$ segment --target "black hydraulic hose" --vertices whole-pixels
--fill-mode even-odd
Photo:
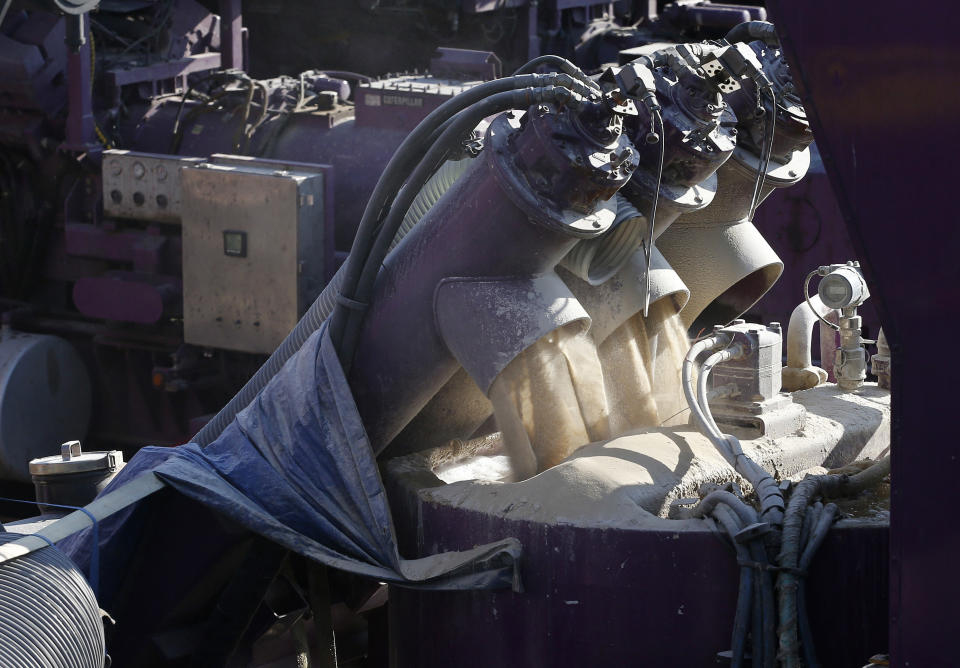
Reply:
[[[753,599],[751,623],[751,645],[752,649],[751,666],[762,667],[764,651],[763,640],[763,618],[762,595],[762,585],[759,577],[755,576],[753,580]]]
[[[737,515],[739,521],[745,526],[757,523],[758,519],[756,511],[730,492],[723,490],[717,490],[710,493],[702,499],[693,511],[694,516],[704,517],[710,515],[719,504],[724,504]]]
[[[715,507],[712,514],[723,527],[730,538],[734,548],[740,568],[740,577],[731,644],[731,668],[744,668],[747,639],[750,629],[751,614],[754,597],[754,585],[753,570],[747,563],[750,559],[749,551],[746,546],[737,541],[735,537],[742,527],[735,513],[724,504]]]
[[[523,74],[480,84],[450,99],[425,118],[405,139],[388,163],[367,204],[346,262],[342,293],[347,304],[355,305],[358,300],[355,292],[371,250],[376,241],[382,219],[386,211],[391,208],[393,200],[405,181],[410,169],[417,165],[430,146],[429,140],[434,131],[450,118],[493,95],[519,89],[534,89],[546,86],[561,86],[589,96],[595,92],[566,74]],[[345,320],[342,315],[331,319],[330,328],[331,338],[338,350],[343,339]]]
[[[488,116],[510,109],[523,109],[540,102],[553,102],[564,104],[581,102],[583,98],[567,88],[553,86],[544,88],[531,88],[498,93],[474,105],[459,115],[429,150],[398,194],[368,254],[359,279],[354,286],[345,282],[344,289],[348,291],[348,297],[355,303],[366,304],[372,295],[376,278],[394,236],[412,202],[423,186],[443,161],[450,150],[459,143],[463,135]],[[349,371],[355,350],[357,336],[365,314],[363,310],[350,308],[339,302],[331,316],[331,335],[339,331],[343,333],[339,340],[333,339],[345,372]]]
[[[753,541],[750,545],[751,556],[756,564],[759,574],[762,614],[762,623],[761,627],[762,635],[763,656],[761,660],[754,659],[753,666],[768,668],[776,668],[777,662],[776,607],[776,600],[773,577],[769,568],[769,561],[762,541]]]
[[[773,579],[763,539],[759,537],[748,544],[752,568],[757,570],[755,577],[755,590],[756,602],[753,608],[758,616],[755,620],[754,633],[759,633],[759,637],[754,638],[754,651],[752,665],[758,668],[775,668],[777,651],[776,644],[776,604]],[[745,507],[749,507],[741,503]]]
[[[853,496],[875,485],[890,472],[890,459],[889,455],[854,476],[842,475],[809,476],[795,486],[784,516],[781,548],[778,557],[779,572],[777,582],[780,625],[779,632],[779,655],[785,668],[799,668],[797,593],[801,571],[799,567],[801,545],[800,538],[806,509],[812,499],[819,495],[827,497]]]
[[[769,560],[760,535],[749,543],[749,567],[758,571],[754,576],[753,633],[753,653],[752,666],[772,668],[776,665],[776,608],[773,580],[769,567]],[[721,505],[736,515],[739,522],[746,526],[759,522],[756,511],[730,492],[718,490],[707,495],[694,510],[694,515],[701,516],[715,513]]]
[[[446,121],[479,101],[494,94],[515,89],[524,89],[545,84],[568,87],[582,91],[588,91],[580,82],[565,74],[528,74],[484,83],[453,97],[428,115],[405,139],[390,160],[368,201],[348,260],[338,273],[338,285],[348,286],[339,300],[351,303],[351,285],[356,285],[378,230],[383,213],[403,183],[407,173],[419,161],[430,146],[427,141],[434,131]],[[193,440],[202,446],[209,444],[219,435],[241,410],[245,408],[285,363],[322,324],[329,312],[318,297],[291,332],[254,375],[214,418],[200,430]]]
[[[580,68],[570,61],[562,57],[555,55],[548,54],[534,58],[514,72],[514,76],[535,72],[537,68],[543,65],[554,68],[584,83],[593,89],[599,91],[599,85],[594,81]]]
[[[815,513],[816,522],[810,521],[813,525],[799,562],[800,573],[806,573],[815,554],[821,545],[834,521],[838,510],[835,504],[829,503],[824,506],[819,503],[814,505],[821,507],[820,512]],[[797,593],[797,602],[799,633],[804,659],[805,668],[818,668],[819,663],[816,657],[815,645],[806,605],[806,578],[800,581]]]
[[[728,43],[747,42],[758,40],[762,41],[770,46],[779,47],[780,43],[773,24],[769,22],[756,20],[744,22],[733,27],[724,38]]]
[[[801,546],[806,546],[809,542],[810,534],[816,526],[824,505],[820,502],[817,502],[807,508],[802,527],[800,541]]]

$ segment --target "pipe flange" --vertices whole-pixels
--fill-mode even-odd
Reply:
[[[764,181],[765,185],[777,188],[793,185],[804,177],[810,167],[811,159],[810,150],[808,146],[800,151],[794,151],[789,162],[783,164],[771,161],[768,167]],[[727,164],[738,172],[753,179],[760,169],[760,157],[746,148],[738,147]]]
[[[518,163],[518,153],[526,151],[527,165],[532,160],[530,144],[534,142],[543,143],[544,138],[539,136],[518,148],[518,140],[525,128],[519,113],[506,113],[499,116],[490,124],[486,138],[488,150],[492,151],[488,162],[494,179],[515,205],[523,211],[532,221],[549,229],[577,238],[592,238],[604,233],[612,226],[616,216],[616,207],[608,201],[631,174],[622,174],[623,178],[609,178],[610,171],[603,169],[611,163],[610,155],[631,147],[629,140],[622,135],[611,145],[592,152],[593,159],[585,159],[575,164],[582,177],[581,184],[593,177],[609,180],[610,194],[605,196],[593,183],[591,188],[598,190],[599,199],[588,212],[565,207],[542,193],[554,186],[563,185],[563,190],[570,190],[572,184],[551,184],[546,173],[527,174],[530,170]],[[560,142],[576,140],[576,136],[555,140]],[[548,167],[545,156],[538,164]],[[632,160],[636,161],[635,151]]]

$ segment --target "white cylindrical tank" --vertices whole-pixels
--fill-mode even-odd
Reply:
[[[66,441],[84,439],[88,427],[91,413],[91,388],[87,369],[71,344],[56,336],[18,332],[5,325],[0,331],[0,480],[13,480],[29,483],[31,479],[28,466],[30,460],[47,454]]]

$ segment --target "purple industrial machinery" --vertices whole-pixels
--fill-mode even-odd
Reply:
[[[3,390],[45,373],[44,405],[66,401],[82,431],[86,377],[40,331],[72,338],[96,374],[95,433],[105,441],[144,441],[144,415],[152,438],[170,444],[187,439],[289,331],[339,265],[360,222],[396,223],[446,155],[430,153],[398,196],[403,212],[365,208],[380,170],[415,125],[445,100],[499,74],[499,61],[489,55],[442,49],[429,72],[361,82],[346,73],[308,71],[298,76],[256,81],[242,72],[245,39],[237,2],[223,2],[220,20],[193,4],[177,11],[191,39],[162,41],[168,17],[145,12],[146,33],[132,39],[101,21],[94,33],[113,36],[113,58],[95,59],[82,10],[64,23],[41,11],[17,11],[0,24],[0,37],[17,46],[5,64],[15,84],[3,113],[4,181],[30,196],[5,198],[4,291]],[[751,23],[731,43],[629,48],[630,63],[599,78],[603,96],[587,81],[516,97],[482,134],[455,137],[465,164],[390,252],[379,237],[371,260],[354,254],[335,290],[331,330],[373,451],[389,457],[394,440],[463,369],[482,394],[516,357],[549,332],[572,325],[586,331],[594,312],[573,278],[552,271],[571,251],[637,224],[643,299],[623,316],[647,315],[655,240],[690,283],[692,307],[684,318],[695,329],[723,325],[752,306],[775,279],[781,260],[764,248],[746,274],[698,287],[688,252],[706,228],[743,229],[768,191],[797,183],[810,163],[810,130],[799,100],[808,104],[827,167],[846,211],[873,206],[856,197],[856,147],[878,164],[885,155],[871,136],[848,146],[832,122],[843,112],[823,91],[846,79],[844,67],[829,68],[834,85],[809,70],[815,58],[794,31],[801,19],[784,10],[786,52],[800,81],[791,81],[772,31]],[[743,665],[743,582],[770,582],[773,558],[739,551],[773,545],[791,529],[783,492],[760,493],[765,521],[733,520],[739,568],[713,525],[691,512],[679,492],[735,499],[736,486],[712,491],[699,486],[733,474],[712,464],[711,434],[654,429],[590,447],[564,464],[515,486],[461,484],[422,453],[384,467],[405,555],[425,556],[511,535],[523,542],[525,592],[391,593],[391,639],[396,665],[482,665],[518,661],[534,664],[647,661],[700,666],[731,645],[729,625],[711,622],[734,617],[733,664]],[[826,640],[822,665],[851,665],[886,647],[888,529],[882,517],[872,524],[849,521],[830,533],[816,561],[779,567],[788,591],[808,575],[800,600],[800,636]],[[889,452],[889,395],[872,387],[844,396],[828,385],[795,396],[801,420],[777,435],[763,418],[736,426],[787,445],[749,451],[782,478]],[[710,338],[734,364],[718,368],[709,403],[759,415],[778,392],[779,325],[760,328],[738,321]],[[892,626],[894,658],[935,665],[947,647],[941,629],[918,629],[924,597],[949,614],[931,576],[902,566],[941,558],[905,520],[893,533],[893,604],[909,608]],[[895,424],[914,403],[905,391],[904,342],[922,319],[922,300],[876,268],[885,248],[878,240],[856,238],[890,341]],[[761,15],[756,9],[680,2],[662,16],[711,28]],[[569,480],[585,480],[584,516],[541,514],[537,494],[564,489]],[[921,474],[899,454],[895,505],[926,510],[904,492]],[[772,629],[774,615],[753,610],[753,652]],[[436,131],[443,140],[480,122],[465,115]],[[761,350],[717,338],[732,330],[765,340]],[[136,57],[138,40],[160,43],[161,59]],[[834,511],[813,506],[807,522],[828,528]],[[592,471],[590,458],[620,461],[617,470]],[[434,644],[414,642],[426,623],[436,630]],[[46,185],[30,175],[52,169],[59,178]],[[65,71],[70,103],[48,91],[62,85]],[[44,281],[36,281],[38,257],[49,258]],[[952,470],[947,452],[933,445],[939,465]],[[448,620],[468,616],[469,628],[450,630]],[[933,368],[911,357],[913,372]],[[767,646],[758,664],[777,660]],[[638,618],[639,597],[651,599]],[[729,248],[756,250],[734,239]],[[621,217],[623,200],[636,210]],[[715,420],[731,430],[730,415]],[[632,632],[643,646],[623,641]]]
[[[243,73],[245,35],[237,3],[222,2],[220,18],[192,2],[145,6],[127,20],[107,6],[81,26],[83,39],[64,44],[66,20],[51,12],[13,4],[2,27],[0,126],[4,188],[2,294],[10,331],[62,336],[77,348],[91,378],[68,376],[53,390],[34,389],[36,406],[59,400],[69,416],[56,436],[42,436],[44,455],[54,442],[89,435],[95,443],[136,449],[144,443],[175,444],[187,441],[248,377],[333,274],[349,248],[365,202],[384,164],[412,127],[440,103],[472,84],[501,75],[499,60],[492,54],[443,49],[434,56],[431,72],[373,81],[338,78],[318,71],[254,82]],[[194,171],[181,184],[180,169],[201,164],[214,153],[219,165],[231,162],[226,154],[251,154],[275,160],[210,170],[218,188],[232,179],[237,188],[275,181],[275,197],[297,192],[311,208],[290,207],[281,215],[294,243],[288,258],[264,258],[251,229],[228,229],[219,246],[182,219],[182,198],[207,201]],[[290,292],[276,310],[263,283],[259,305],[235,305],[213,315],[222,325],[255,330],[230,343],[190,324],[220,288],[197,292],[207,281],[208,251],[228,260],[216,274],[229,281],[281,266],[301,268],[284,282]],[[268,173],[248,174],[254,170],[291,171],[289,190]],[[21,454],[12,455],[17,480],[29,480]],[[226,239],[251,244],[233,255]],[[93,381],[93,407],[82,388]],[[11,453],[23,451],[9,436]]]
[[[323,164],[322,249],[308,253],[321,264],[312,273],[319,277],[290,302],[307,303],[346,255],[367,198],[382,167],[409,130],[435,106],[474,81],[488,80],[502,73],[494,55],[444,49],[426,63],[431,74],[400,75],[373,81],[347,73],[308,71],[299,76],[254,80],[242,74],[248,36],[236,2],[220,3],[220,17],[187,0],[174,5],[146,5],[127,20],[107,6],[80,26],[86,39],[64,44],[67,19],[13,3],[3,25],[5,94],[0,109],[6,192],[4,221],[21,229],[5,233],[3,297],[10,301],[9,321],[15,330],[66,337],[84,357],[95,390],[89,432],[95,442],[133,449],[144,443],[174,444],[186,441],[254,370],[270,344],[239,348],[184,336],[182,246],[175,174],[185,163],[123,155],[100,158],[104,146],[155,154],[208,158],[213,154],[247,154],[280,161],[276,169],[295,163]],[[722,10],[732,24],[746,14],[761,19],[762,10],[702,4],[666,7],[659,17],[633,9],[634,18],[644,17],[640,27],[662,26],[661,37],[693,24],[709,29],[697,12]],[[580,8],[567,3],[529,11],[558,16],[564,26]],[[229,322],[265,322],[258,314],[233,312]],[[488,6],[463,9],[478,17],[492,15]],[[781,321],[796,301],[792,296],[776,314]],[[609,19],[623,8],[598,7]],[[661,221],[669,219],[668,195],[663,201]],[[385,4],[372,13],[395,16]],[[277,317],[278,330],[294,316]]]

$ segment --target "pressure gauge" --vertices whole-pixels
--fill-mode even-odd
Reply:
[[[825,276],[821,281],[818,288],[818,293],[824,305],[833,309],[840,309],[858,306],[866,300],[869,295],[864,279],[857,268],[851,265],[838,267]]]

